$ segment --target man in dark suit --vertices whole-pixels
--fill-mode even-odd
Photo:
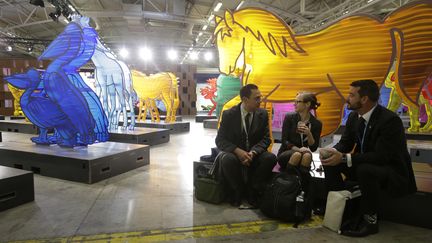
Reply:
[[[269,132],[269,122],[267,110],[259,108],[261,100],[261,94],[257,86],[252,84],[249,84],[242,87],[240,91],[240,95],[242,102],[236,106],[223,112],[219,129],[215,140],[217,147],[223,152],[220,156],[220,164],[222,173],[232,198],[231,202],[233,206],[239,206],[243,197],[248,197],[247,199],[252,206],[256,206],[257,199],[264,189],[266,181],[271,177],[272,169],[276,163],[276,156],[266,151],[271,143]]]
[[[353,111],[349,116],[346,124],[346,128],[339,142],[332,149],[326,149],[327,158],[322,158],[324,153],[320,153],[325,173],[325,181],[329,191],[336,191],[345,189],[341,173],[349,179],[353,179],[358,182],[362,193],[360,207],[360,211],[363,216],[357,224],[341,233],[350,236],[359,237],[377,233],[378,229],[377,216],[379,204],[378,198],[382,192],[394,196],[402,196],[416,191],[416,186],[412,168],[410,156],[408,152],[404,128],[401,119],[393,112],[383,107],[378,104],[379,94],[379,88],[373,80],[360,80],[351,83],[347,101],[347,108]]]

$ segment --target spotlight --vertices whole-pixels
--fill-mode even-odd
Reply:
[[[213,54],[210,52],[206,52],[204,56],[205,60],[207,61],[211,61],[213,58]]]
[[[36,6],[45,7],[44,4],[43,0],[30,0],[29,3]]]
[[[6,47],[6,51],[11,52],[13,48],[11,47],[13,46],[9,45]]]
[[[121,50],[120,48],[119,55],[123,58],[127,58],[129,54],[128,50],[124,48],[122,48]]]
[[[191,52],[190,55],[190,59],[193,60],[197,60],[198,58],[198,53],[196,52]]]
[[[176,51],[172,49],[168,51],[167,54],[169,59],[172,60],[176,60],[178,57],[178,55]]]
[[[33,46],[28,46],[27,49],[27,50],[30,54],[33,50]]]
[[[151,50],[145,47],[146,48],[141,48],[139,52],[140,57],[145,61],[148,61],[152,59],[152,54]]]

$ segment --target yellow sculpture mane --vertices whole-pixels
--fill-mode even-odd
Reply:
[[[432,41],[424,36],[432,36],[432,1],[423,1],[407,5],[393,12],[382,21],[371,16],[361,15],[348,16],[326,28],[313,33],[302,35],[295,35],[291,28],[278,17],[268,11],[256,8],[247,8],[232,13],[226,10],[224,18],[217,18],[214,34],[219,53],[220,72],[226,75],[240,74],[243,84],[252,83],[257,84],[268,102],[289,102],[294,100],[298,91],[307,91],[316,93],[322,105],[316,112],[323,123],[323,136],[335,131],[340,124],[343,106],[349,89],[349,85],[352,81],[364,79],[374,79],[379,85],[383,84],[395,59],[399,60],[394,68],[396,74],[395,85],[399,95],[411,105],[417,105],[419,96],[423,83],[432,71]],[[238,96],[225,105],[225,109],[240,101]]]
[[[179,104],[177,77],[173,73],[167,72],[163,72],[148,76],[145,74],[136,70],[131,70],[133,87],[136,92],[139,99],[139,110],[138,121],[146,119],[147,109],[150,113],[152,122],[160,122],[160,116],[155,100],[157,99],[162,100],[166,108],[166,116],[165,123],[175,122],[176,118],[176,114]]]
[[[274,15],[269,16],[267,12],[261,12],[260,9],[254,8],[248,8],[238,11],[242,11],[235,19],[240,28],[243,28],[244,32],[249,33],[258,41],[264,42],[270,52],[274,54],[278,52],[286,57],[289,49],[293,50],[300,53],[305,51],[297,44],[293,31],[290,26],[286,25],[280,18]],[[220,34],[222,39],[226,37],[231,37],[231,32],[234,30],[228,26],[234,24],[234,20],[230,14],[226,14],[224,19],[217,16],[216,18],[217,26],[215,30],[215,35]],[[257,23],[249,26],[248,23]],[[258,30],[257,26],[261,27]],[[229,22],[229,25],[225,24]]]

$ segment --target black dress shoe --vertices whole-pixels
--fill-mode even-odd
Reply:
[[[312,209],[314,215],[324,216],[325,214],[325,206],[319,206]]]
[[[233,207],[239,207],[241,205],[242,199],[242,193],[238,192],[234,192],[234,194],[230,203]]]
[[[352,229],[347,229],[342,231],[341,234],[346,236],[355,237],[364,237],[369,235],[378,233],[379,231],[378,224],[377,220],[375,223],[371,223],[367,221],[364,219],[362,219],[359,225],[356,227]]]

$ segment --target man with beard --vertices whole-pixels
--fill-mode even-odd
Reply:
[[[276,156],[267,150],[271,142],[269,134],[268,115],[265,109],[260,108],[261,97],[261,93],[256,85],[252,84],[247,84],[240,89],[241,103],[230,109],[223,112],[220,125],[215,142],[218,148],[222,151],[220,155],[220,160],[221,171],[231,198],[231,205],[239,207],[244,197],[255,208],[258,198],[265,188],[265,184],[271,176],[272,170],[276,163]]]
[[[383,192],[392,196],[400,196],[417,191],[411,163],[411,159],[407,149],[406,139],[403,125],[401,119],[393,112],[383,107],[378,104],[379,94],[379,88],[373,80],[360,80],[351,83],[347,100],[347,108],[353,111],[348,118],[345,130],[340,140],[333,148],[325,149],[325,153],[320,153],[321,161],[324,167],[326,187],[330,191],[345,190],[342,172],[348,180],[358,181],[362,195],[359,209],[362,216],[357,223],[341,233],[345,235],[357,237],[378,233],[377,215],[379,206],[378,198]]]

